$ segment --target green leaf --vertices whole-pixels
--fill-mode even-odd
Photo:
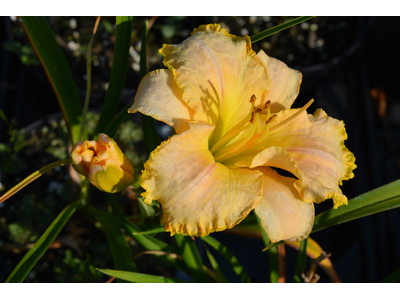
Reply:
[[[312,232],[318,231],[328,227],[376,213],[395,208],[400,207],[400,180],[398,180],[393,182],[368,192],[352,199],[348,201],[348,205],[344,205],[336,209],[330,209],[316,216],[314,222],[314,226]]]
[[[228,281],[225,276],[218,264],[214,257],[206,247],[206,252],[211,264],[217,275],[219,282],[227,283]]]
[[[234,255],[223,245],[217,240],[214,238],[210,236],[205,236],[207,237],[202,237],[201,239],[216,250],[226,259],[233,269],[236,274],[238,275],[242,282],[249,283],[250,279],[243,267]]]
[[[138,202],[140,211],[143,218],[148,218],[154,216],[155,212],[155,210],[152,206],[145,204],[141,197],[138,197]]]
[[[279,272],[278,255],[278,251],[276,247],[275,247],[268,249],[267,254],[269,263],[270,275],[270,279],[271,283],[278,283],[279,277]],[[269,238],[261,224],[261,221],[257,215],[256,215],[259,228],[260,232],[261,232],[262,236],[265,246],[267,246],[267,247],[272,244]]]
[[[113,210],[117,215],[122,225],[127,231],[130,236],[141,244],[144,248],[148,250],[159,251],[163,251],[177,254],[178,250],[171,246],[153,237],[147,235],[141,234],[142,230],[130,222],[128,218],[124,215],[117,205],[112,195],[110,194],[106,194],[108,201],[111,203]],[[168,256],[160,256],[158,259],[172,266],[185,272],[188,272],[187,268],[184,262],[174,259]]]
[[[144,283],[185,283],[185,281],[159,276],[145,274],[132,272],[127,272],[114,270],[104,269],[96,269],[99,271],[107,275],[115,277],[129,282]]]
[[[29,272],[36,263],[53,242],[58,235],[61,230],[65,225],[69,219],[74,213],[78,207],[79,207],[83,204],[81,201],[77,201],[70,204],[61,212],[35,244],[22,259],[6,280],[6,283],[19,283],[23,281]]]
[[[136,271],[136,267],[133,261],[131,252],[130,248],[122,231],[118,223],[114,217],[110,214],[90,207],[90,211],[94,216],[100,223],[106,235],[112,254],[114,262],[115,269],[119,270],[128,271]]]
[[[161,141],[157,131],[155,120],[152,117],[142,114],[142,120],[144,137],[146,146],[149,153],[150,153],[160,145]],[[148,21],[146,20],[143,32],[142,42],[142,46],[140,56],[140,78],[142,79],[146,75],[148,71],[147,66],[147,43],[148,25]]]
[[[111,137],[114,137],[118,129],[122,123],[126,120],[129,115],[128,110],[132,105],[134,101],[132,101],[127,105],[126,105],[124,109],[122,109],[118,115],[111,121],[103,132],[104,133]]]
[[[196,245],[194,241],[190,237],[179,234],[175,234],[174,236],[177,243],[180,249],[185,260],[186,265],[189,271],[189,275],[191,275],[196,282],[210,282],[209,278],[205,273],[203,269],[203,264]]]
[[[308,20],[314,18],[314,16],[310,17],[300,17],[276,26],[272,28],[265,30],[250,37],[252,43],[254,43],[263,39],[278,32],[291,27]]]
[[[128,68],[129,55],[129,51],[131,44],[132,20],[131,16],[126,17],[116,16],[116,32],[114,54],[112,68],[109,83],[100,117],[95,132],[96,134],[104,132],[109,123],[113,120],[117,110],[125,81]]]
[[[152,234],[156,233],[165,232],[165,228],[163,227],[159,228],[157,228],[146,231],[138,232],[134,232],[131,234],[135,235]]]
[[[298,255],[295,270],[294,278],[294,282],[299,283],[305,282],[302,276],[302,273],[306,271],[307,248],[307,242],[308,238],[305,239],[301,241]]]
[[[22,25],[32,46],[41,62],[44,69],[56,95],[57,99],[66,122],[71,142],[75,144],[79,139],[80,128],[82,120],[82,107],[77,88],[65,57],[49,25],[44,17],[21,17],[23,22]]]

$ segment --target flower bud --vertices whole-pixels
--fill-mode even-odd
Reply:
[[[99,190],[110,193],[115,193],[120,191],[134,182],[134,168],[131,162],[118,146],[116,142],[105,134],[98,134],[98,141],[93,141],[77,142],[74,146],[71,153],[72,161],[72,165],[77,172],[88,178],[91,184],[98,188]]]

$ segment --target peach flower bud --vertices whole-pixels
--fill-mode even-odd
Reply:
[[[77,172],[88,178],[91,184],[98,188],[99,190],[110,193],[115,193],[120,191],[134,182],[134,168],[131,162],[118,146],[116,142],[105,134],[98,134],[98,141],[93,141],[77,142],[73,148],[71,153],[72,161],[72,165]]]

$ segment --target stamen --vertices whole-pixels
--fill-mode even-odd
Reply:
[[[265,111],[269,109],[271,104],[271,102],[269,99],[265,104],[264,109]]]
[[[305,106],[298,110],[298,111],[288,118],[279,123],[272,127],[271,127],[270,131],[276,130],[278,128],[288,123],[299,116],[302,113],[315,101],[312,98]]]
[[[276,115],[273,115],[267,119],[265,123],[266,125],[272,122],[276,117]]]
[[[253,94],[249,102],[252,104],[251,107],[250,111],[242,120],[242,121],[237,124],[228,131],[210,150],[211,153],[213,153],[227,142],[234,136],[243,131],[248,129],[251,124],[247,124],[245,123],[249,122],[249,118],[254,118],[253,113],[255,104],[256,96],[254,95]]]

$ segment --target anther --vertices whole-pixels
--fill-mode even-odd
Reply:
[[[269,124],[270,123],[275,119],[276,115],[272,115],[271,117],[266,120],[265,124]]]
[[[254,122],[255,114],[256,114],[256,110],[254,109],[251,114],[251,118],[250,118],[249,122],[252,123]]]
[[[256,99],[257,99],[255,95],[253,94],[251,97],[249,102],[253,104],[255,103]]]
[[[256,108],[255,112],[257,113],[261,113],[262,111],[262,109],[260,108]]]
[[[271,104],[271,101],[269,100],[265,103],[264,110],[268,110]]]

